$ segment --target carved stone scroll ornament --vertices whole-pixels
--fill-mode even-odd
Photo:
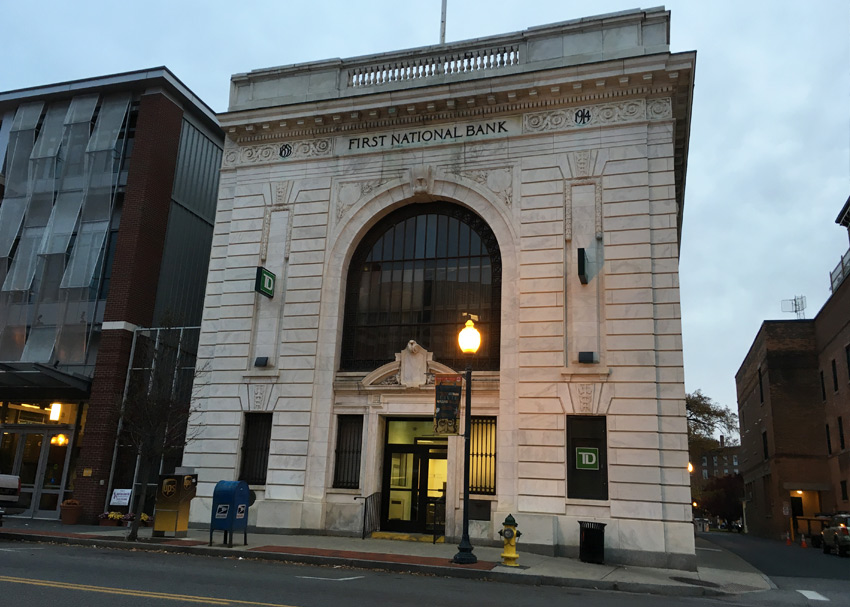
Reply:
[[[510,166],[490,169],[477,169],[461,171],[456,174],[466,179],[468,179],[490,190],[501,202],[507,206],[512,205],[512,195],[513,191],[512,186],[513,174]]]
[[[610,124],[647,120],[646,102],[642,100],[630,100],[617,103],[596,105],[526,114],[523,118],[523,132],[530,133],[565,130]]]
[[[579,404],[579,413],[591,413],[593,394],[593,384],[578,384],[577,388]]]
[[[406,348],[396,356],[400,363],[399,382],[406,387],[419,387],[427,384],[427,379],[428,363],[433,357],[433,353],[427,351],[418,344],[415,340],[410,340]]]
[[[224,150],[223,166],[228,167],[290,161],[294,159],[304,159],[318,157],[326,157],[332,154],[331,138],[324,138],[296,142],[274,143],[255,145],[241,146]]]
[[[672,103],[670,98],[649,99],[647,106],[647,118],[650,120],[657,120],[670,119],[673,117],[672,108]]]
[[[292,188],[292,182],[287,181],[275,182],[275,191],[274,204],[280,206],[288,204],[291,190]]]
[[[398,374],[394,374],[385,378],[376,385],[383,386],[396,386],[400,385],[399,376]]]
[[[252,411],[261,411],[265,410],[270,392],[270,385],[263,383],[253,383],[247,385],[248,391],[248,402],[244,403],[244,409]]]
[[[385,183],[382,179],[373,179],[371,180],[344,182],[340,183],[337,187],[336,204],[336,216],[338,220],[346,215],[348,211],[366,197],[370,196],[375,190]]]
[[[410,169],[410,185],[414,195],[427,195],[433,191],[434,183],[434,172],[432,167],[428,165],[420,165]]]
[[[380,367],[365,376],[362,380],[362,385],[366,390],[388,388],[421,389],[427,386],[433,386],[435,381],[434,375],[440,373],[454,373],[452,369],[433,360],[433,353],[428,351],[413,340],[410,340],[405,348],[400,352],[395,354],[395,360]]]
[[[558,396],[565,413],[601,415],[609,410],[614,392],[612,385],[608,380],[607,372],[603,374],[573,374],[573,381],[564,382],[558,385]]]

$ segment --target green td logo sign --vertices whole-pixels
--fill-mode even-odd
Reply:
[[[255,286],[255,291],[269,298],[273,298],[276,278],[275,274],[262,267],[257,267]]]
[[[598,448],[587,448],[578,447],[576,450],[576,469],[583,470],[599,470]]]

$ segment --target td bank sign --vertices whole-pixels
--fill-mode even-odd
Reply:
[[[599,465],[598,448],[578,447],[576,450],[576,469],[583,470],[599,470]]]

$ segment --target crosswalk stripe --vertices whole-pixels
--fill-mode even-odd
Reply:
[[[817,592],[806,590],[796,590],[801,594],[808,599],[813,600],[824,601],[828,601],[830,600]]]

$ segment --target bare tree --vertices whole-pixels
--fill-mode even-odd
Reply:
[[[126,540],[137,541],[141,509],[149,495],[149,478],[160,470],[160,463],[170,455],[180,454],[185,444],[194,438],[187,435],[187,422],[193,411],[192,385],[197,372],[195,366],[197,342],[187,338],[186,329],[168,326],[137,332],[134,358],[130,373],[126,395],[121,408],[122,435],[135,449],[138,460],[136,477],[142,489],[134,492],[129,512],[138,513],[133,519]]]

